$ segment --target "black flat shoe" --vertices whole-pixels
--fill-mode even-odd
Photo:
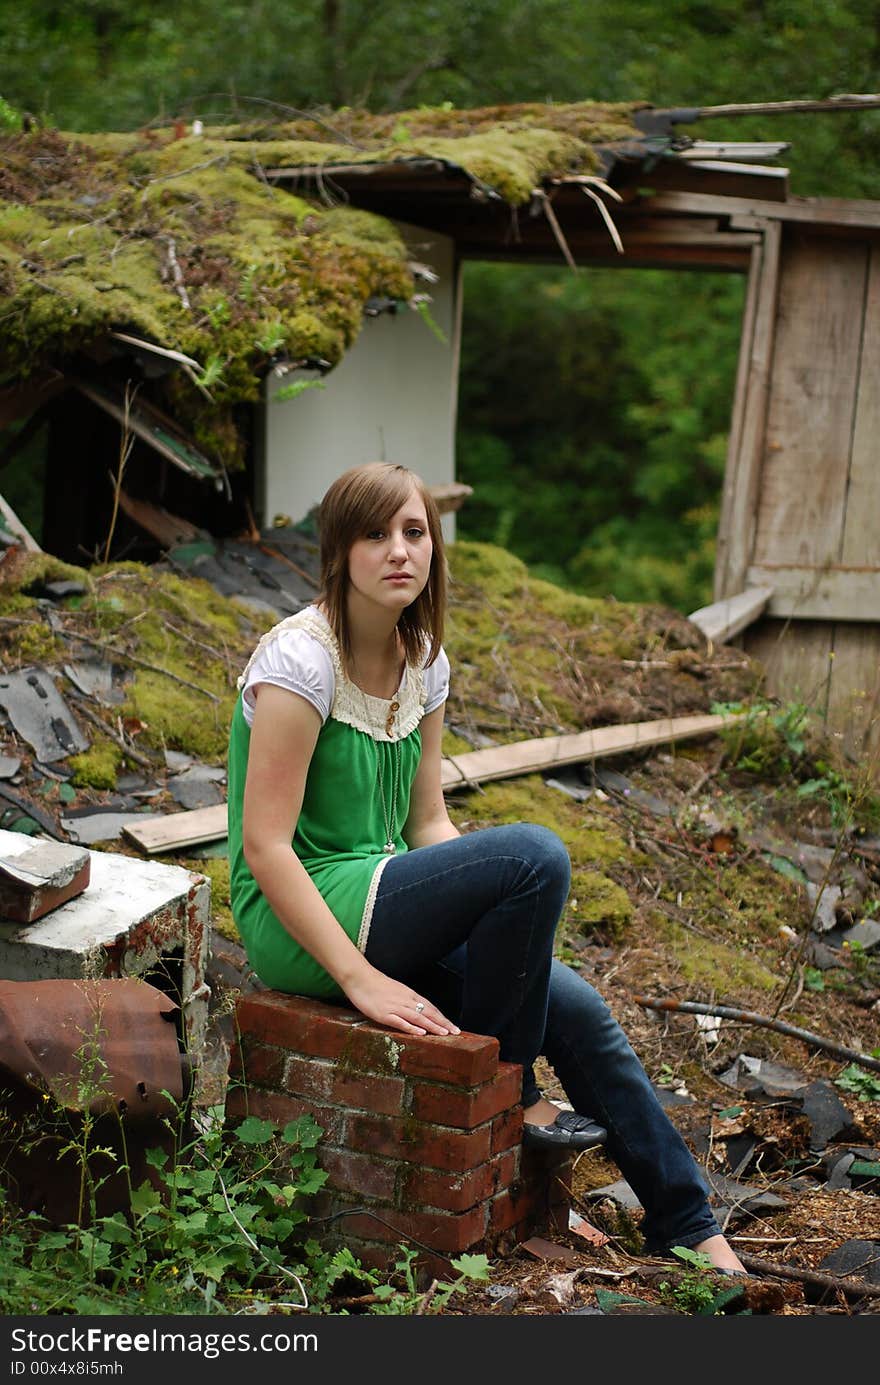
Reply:
[[[551,1125],[537,1125],[526,1122],[523,1127],[523,1146],[537,1149],[555,1149],[566,1148],[577,1152],[605,1144],[608,1132],[591,1118],[569,1110],[561,1110]]]

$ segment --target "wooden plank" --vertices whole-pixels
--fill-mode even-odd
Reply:
[[[666,268],[744,273],[748,272],[750,244],[737,237],[736,246],[718,247],[711,240],[705,244],[649,244],[630,246],[624,236],[624,255],[619,255],[609,237],[603,244],[600,237],[584,238],[576,236],[566,238],[579,267],[590,265],[625,269],[640,268]],[[561,261],[560,249],[546,240],[540,241],[528,237],[514,244],[502,244],[494,235],[483,240],[471,237],[470,230],[457,243],[461,258],[508,263],[522,262],[558,265]],[[456,238],[460,234],[456,227],[438,222],[432,229]]]
[[[832,626],[826,622],[792,622],[773,618],[764,618],[744,633],[743,641],[746,651],[764,666],[766,692],[783,700],[801,702],[823,718],[827,713],[832,667]]]
[[[863,339],[858,384],[850,470],[845,508],[844,532],[840,552],[841,563],[849,566],[866,564],[880,569],[880,544],[877,537],[880,524],[880,466],[878,462],[878,440],[880,436],[880,251],[871,247],[866,295]],[[880,619],[880,604],[867,619]]]
[[[715,734],[732,719],[719,715],[696,715],[607,727],[555,737],[537,738],[442,759],[442,784],[445,791],[482,781],[502,779],[587,760]],[[143,815],[142,820],[123,828],[124,835],[144,851],[151,854],[218,839],[227,835],[227,806],[222,804],[173,814]]]
[[[880,106],[880,93],[848,93],[824,98],[798,98],[767,102],[731,103],[719,104],[696,108],[693,119],[701,119],[757,114],[783,114],[813,112],[830,112],[875,109]]]
[[[731,518],[730,511],[736,493],[737,475],[755,331],[756,310],[759,294],[764,243],[762,234],[758,244],[752,247],[743,313],[737,368],[726,454],[725,474],[717,540],[713,588],[716,601],[726,595],[727,585],[726,573],[731,537]]]
[[[717,715],[695,715],[606,727],[558,736],[532,739],[444,758],[442,766],[442,782],[444,790],[475,783],[527,774],[601,757],[620,754],[686,739],[715,734],[731,719]]]
[[[163,508],[148,501],[128,495],[124,490],[119,490],[119,504],[124,513],[154,538],[167,550],[180,544],[194,541],[203,536],[203,532],[187,520],[174,515]]]
[[[701,140],[697,139],[688,148],[676,150],[676,158],[684,160],[710,158],[733,159],[752,161],[777,158],[791,148],[790,143],[785,141],[769,142],[746,142]]]
[[[123,835],[148,854],[175,849],[219,839],[227,835],[227,807],[225,803],[204,808],[169,814],[144,814],[141,822],[123,827]]]
[[[701,629],[707,639],[716,644],[723,644],[755,621],[764,611],[774,591],[771,586],[754,585],[733,597],[725,598],[692,612],[688,618]]]
[[[218,479],[221,474],[219,468],[176,431],[173,424],[166,426],[167,417],[153,405],[145,401],[133,401],[127,408],[100,388],[86,381],[76,379],[72,382],[78,390],[117,421],[122,427],[148,443],[161,456],[187,474],[202,478]]]
[[[782,203],[754,198],[727,197],[701,193],[681,192],[668,192],[645,198],[642,204],[653,212],[664,211],[702,215],[740,215],[794,222],[857,226],[880,230],[880,201],[832,199],[828,198],[792,198]]]
[[[736,165],[722,160],[712,161],[681,161],[672,156],[654,164],[648,171],[642,166],[623,165],[618,167],[620,178],[627,178],[640,186],[689,195],[715,196],[761,202],[766,200],[784,204],[788,192],[787,169],[771,169],[763,165]],[[768,175],[782,173],[781,181]]]
[[[857,767],[854,777],[858,786],[863,776],[874,781],[880,779],[880,624],[837,626],[834,636],[833,659],[828,710],[828,724],[835,732],[843,751],[853,759]]]
[[[769,615],[799,619],[822,619],[847,622],[880,621],[880,568],[835,566],[831,567],[801,566],[765,563],[752,565],[748,570],[748,581],[755,584],[766,584],[773,589],[767,611]]]
[[[753,564],[824,566],[836,563],[841,541],[858,378],[868,251],[860,242],[840,242],[831,255],[827,244],[805,234],[786,239],[780,280],[778,316],[758,509],[752,558]]]
[[[735,429],[739,443],[737,455],[728,457],[720,520],[715,585],[716,598],[734,595],[746,586],[746,571],[751,557],[763,457],[767,413],[776,328],[781,239],[779,223],[767,222],[759,265],[753,261],[752,275],[757,275],[753,311],[753,329],[750,342],[744,333],[743,350],[748,360],[741,413],[741,423]]]

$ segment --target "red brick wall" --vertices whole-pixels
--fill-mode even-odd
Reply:
[[[433,1274],[449,1276],[448,1259],[468,1250],[502,1253],[532,1233],[566,1225],[571,1158],[522,1151],[521,1067],[499,1061],[496,1039],[471,1033],[453,1037],[410,1036],[374,1025],[356,1011],[264,990],[241,998],[236,1009],[238,1040],[232,1051],[226,1109],[228,1120],[252,1114],[284,1124],[307,1111],[324,1128],[318,1156],[329,1177],[325,1190],[311,1207],[315,1217],[346,1213],[325,1224],[327,1240],[347,1245],[367,1263],[384,1266],[398,1255],[397,1244],[417,1242],[428,1252],[421,1258]],[[312,1231],[321,1237],[321,1222]]]

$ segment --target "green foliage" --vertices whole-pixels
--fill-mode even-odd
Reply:
[[[35,1217],[17,1215],[9,1202],[3,1208],[11,1251],[0,1287],[0,1309],[5,1312],[83,1312],[78,1305],[87,1298],[93,1312],[109,1312],[120,1294],[122,1302],[140,1301],[145,1312],[219,1312],[218,1291],[228,1299],[252,1294],[256,1285],[269,1297],[295,1292],[306,1302],[310,1263],[287,1269],[285,1258],[297,1248],[297,1231],[307,1219],[307,1199],[322,1187],[327,1175],[317,1167],[315,1148],[321,1132],[310,1117],[302,1117],[279,1132],[274,1123],[247,1119],[232,1132],[223,1127],[221,1109],[210,1112],[197,1136],[173,1150],[153,1149],[147,1156],[153,1178],[130,1188],[128,1211],[97,1215],[101,1176],[95,1177],[96,1155],[111,1156],[96,1143],[97,1126],[90,1097],[102,1090],[106,1074],[94,1052],[83,1049],[79,1098],[82,1115],[59,1155],[75,1154],[81,1171],[80,1213],[76,1223],[50,1230]],[[183,1111],[170,1126],[176,1139],[187,1129]]]
[[[441,1312],[452,1296],[464,1289],[470,1282],[486,1282],[489,1278],[489,1261],[484,1254],[465,1254],[449,1262],[457,1272],[453,1280],[434,1281],[426,1293],[421,1292],[418,1286],[418,1252],[400,1243],[401,1256],[395,1262],[397,1282],[376,1285],[375,1292],[380,1304],[373,1311],[381,1315],[428,1314]]]
[[[836,1085],[843,1090],[853,1094],[861,1101],[880,1101],[880,1075],[869,1071],[856,1064],[848,1064],[834,1081]],[[880,1052],[875,1050],[872,1056],[880,1056]]]
[[[681,1246],[673,1246],[671,1252],[689,1268],[677,1274],[673,1280],[662,1281],[658,1287],[661,1300],[682,1313],[697,1315],[715,1315],[730,1296],[730,1286],[726,1286],[719,1296],[711,1259],[707,1254]]]
[[[880,960],[871,955],[859,939],[846,939],[842,945],[849,957],[849,968],[853,976],[859,981],[869,981],[880,967]]]
[[[810,712],[804,703],[796,702],[778,704],[759,697],[747,705],[741,703],[713,705],[712,712],[737,714],[737,720],[723,728],[720,734],[735,767],[755,774],[771,782],[791,775],[804,761]]]
[[[824,736],[817,719],[806,704],[796,701],[781,703],[758,697],[746,704],[739,702],[712,705],[713,712],[736,714],[736,718],[720,732],[732,765],[770,782],[799,781],[794,791],[795,799],[813,801],[824,806],[833,827],[843,829],[853,824],[870,829],[880,824],[880,798],[867,767],[855,770],[844,762],[834,763],[833,741]],[[778,857],[772,857],[771,862],[777,870],[793,879],[804,879],[798,867]]]
[[[458,474],[476,490],[458,517],[461,536],[486,538],[510,548],[538,573],[592,595],[663,603],[688,611],[710,600],[714,542],[740,324],[743,285],[733,278],[644,270],[572,272],[522,266],[470,265],[466,267],[458,453]]]
[[[308,389],[322,389],[326,388],[326,383],[321,377],[308,380],[297,380],[279,388],[272,396],[273,402],[282,402],[291,400],[298,397]]]
[[[21,128],[21,115],[0,95],[0,129],[17,130]]]

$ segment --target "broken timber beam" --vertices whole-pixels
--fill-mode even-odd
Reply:
[[[488,748],[452,757],[444,755],[441,765],[441,783],[444,791],[471,787],[480,782],[534,773],[566,765],[714,734],[735,718],[721,715],[694,715],[598,728],[578,733],[532,739]],[[124,835],[147,854],[194,845],[224,837],[227,833],[227,809],[225,803],[186,812],[142,816],[142,821],[123,827]]]
[[[443,758],[441,774],[443,790],[450,790],[488,780],[494,780],[547,770],[574,763],[651,748],[657,745],[714,734],[731,721],[730,717],[705,714],[603,727],[577,733],[531,739]]]
[[[765,586],[751,587],[735,596],[724,598],[710,605],[700,608],[689,615],[688,619],[700,629],[709,641],[715,644],[723,644],[751,624],[764,612],[773,595],[773,587]]]

